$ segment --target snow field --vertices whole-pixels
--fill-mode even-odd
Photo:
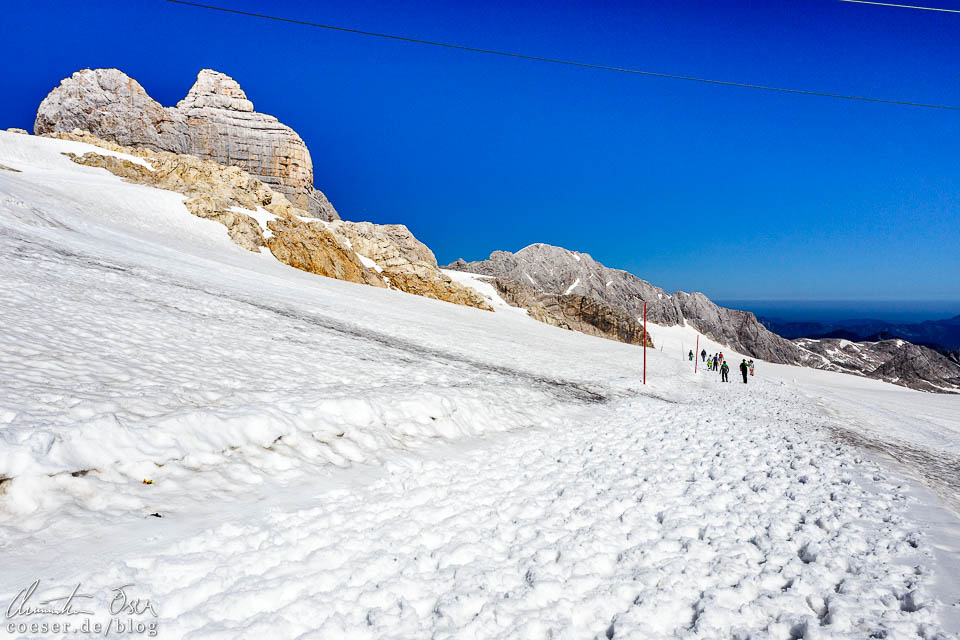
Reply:
[[[315,482],[301,477],[299,505],[263,499],[274,489],[250,490],[257,500],[233,502],[208,523],[195,523],[193,532],[178,531],[178,512],[142,524],[152,544],[93,564],[84,575],[85,586],[136,583],[160,606],[162,637],[202,638],[271,637],[485,637],[797,638],[938,637],[937,602],[926,586],[933,572],[920,529],[905,519],[905,485],[818,434],[791,394],[771,385],[758,397],[740,393],[732,412],[719,418],[709,407],[723,398],[718,390],[701,391],[688,407],[650,398],[628,399],[600,409],[577,409],[563,429],[514,431],[438,456],[410,455],[392,460],[365,485],[314,491]],[[871,489],[857,485],[864,472],[870,473]]]
[[[177,195],[123,182],[103,171],[75,165],[60,155],[62,142],[0,133],[0,162],[24,173],[0,172],[0,474],[0,532],[0,603],[39,577],[47,590],[78,583],[99,594],[126,583],[158,605],[160,638],[502,637],[557,638],[956,638],[958,596],[939,554],[957,541],[935,536],[916,508],[936,506],[893,472],[834,439],[832,428],[845,414],[829,415],[805,388],[760,366],[749,384],[721,384],[713,371],[696,376],[668,337],[685,339],[687,328],[650,328],[659,349],[648,351],[650,385],[639,385],[642,352],[635,347],[549,327],[518,313],[491,313],[306,274],[233,246],[220,225],[190,216]]]

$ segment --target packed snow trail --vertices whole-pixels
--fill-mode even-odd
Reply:
[[[408,454],[393,459],[369,483],[313,493],[316,484],[305,478],[297,489],[308,506],[299,508],[258,491],[249,504],[239,501],[185,535],[176,521],[182,514],[164,509],[165,519],[144,521],[141,531],[154,533],[123,554],[86,540],[86,589],[133,583],[159,607],[161,638],[302,637],[569,638],[866,637],[937,637],[937,619],[929,589],[931,557],[920,548],[922,533],[902,517],[907,503],[902,483],[823,436],[791,393],[772,386],[702,390],[686,405],[639,397],[581,415],[565,428],[506,433],[466,448],[443,447],[437,456]],[[864,471],[872,472],[870,490],[857,485]],[[55,575],[49,578],[67,585],[76,575]],[[180,503],[182,511],[203,509],[202,503]],[[728,410],[721,415],[712,408],[722,401]]]
[[[0,162],[22,172],[0,176],[0,538],[0,602],[8,603],[35,579],[48,596],[76,584],[104,598],[120,584],[157,605],[159,638],[504,637],[769,638],[954,638],[958,594],[938,553],[954,540],[933,539],[927,523],[914,518],[919,499],[898,475],[834,441],[822,407],[792,386],[762,377],[722,385],[714,372],[695,375],[677,354],[649,351],[650,384],[643,386],[638,348],[549,327],[516,313],[491,313],[306,274],[233,246],[219,225],[188,215],[178,194],[123,183],[108,173],[70,163],[59,152],[80,147],[0,132]],[[9,627],[5,619],[0,635],[38,637]]]

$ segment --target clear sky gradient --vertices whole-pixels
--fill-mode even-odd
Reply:
[[[842,101],[581,69],[410,44],[217,13],[156,0],[67,2],[5,2],[0,53],[5,76],[0,125],[31,128],[37,105],[60,80],[79,68],[118,67],[139,81],[154,98],[169,106],[184,96],[201,68],[210,67],[236,77],[258,110],[275,115],[304,137],[314,158],[316,181],[346,219],[405,224],[433,249],[441,263],[546,242],[589,253],[609,266],[624,268],[668,290],[699,290],[715,298],[960,300],[960,112]],[[742,82],[960,106],[960,15],[851,4],[828,0],[625,2],[357,0],[346,2],[209,0],[211,4],[329,24],[543,56]],[[937,7],[960,8],[958,0],[939,0]]]

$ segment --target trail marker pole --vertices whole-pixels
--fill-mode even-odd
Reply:
[[[697,335],[696,349],[694,353],[695,371],[695,373],[697,373],[697,369],[699,353],[699,335]]]
[[[644,351],[643,364],[643,384],[646,385],[646,353],[647,333],[646,326],[647,308],[647,304],[645,300],[644,305],[644,312],[643,335],[643,347]]]

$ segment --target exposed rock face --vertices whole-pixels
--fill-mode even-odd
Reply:
[[[594,260],[590,255],[544,244],[533,244],[515,253],[494,251],[488,260],[473,262],[457,261],[444,268],[481,274],[521,282],[541,292],[557,295],[578,295],[598,301],[637,320],[642,318],[644,301],[647,302],[648,321],[667,326],[682,324],[685,320],[705,334],[743,353],[776,363],[803,363],[809,356],[802,349],[766,329],[751,313],[720,308],[701,294],[679,293],[672,295],[626,271],[608,268]]]
[[[7,128],[6,131],[13,133],[15,133],[29,135],[29,132],[21,128],[11,127],[12,128]]]
[[[701,293],[676,292],[675,298],[679,303],[684,318],[699,331],[720,343],[725,344],[739,352],[771,362],[812,365],[818,362],[797,345],[766,329],[751,312],[729,309],[718,306]]]
[[[325,229],[317,222],[308,222],[290,217],[282,217],[267,222],[267,228],[274,233],[265,243],[277,259],[296,268],[330,277],[382,287],[386,287],[387,283],[373,270],[363,265],[355,252],[340,242],[335,236]]]
[[[897,353],[873,371],[869,373],[868,377],[902,384],[916,389],[928,391],[960,390],[960,366],[935,351],[923,346],[901,341],[889,341],[900,343]]]
[[[416,239],[405,225],[377,225],[367,222],[334,221],[328,228],[361,255],[375,262],[378,269],[391,285],[408,293],[493,311],[486,300],[475,290],[455,282],[439,270],[433,253],[428,247]]]
[[[645,337],[647,346],[654,347],[649,335],[645,333],[642,325],[622,311],[593,298],[577,295],[562,295],[539,292],[532,287],[523,283],[496,277],[494,284],[499,294],[509,303],[527,310],[531,317],[546,324],[635,345],[642,345]]]
[[[164,107],[150,97],[139,83],[116,68],[77,71],[52,91],[39,106],[34,128],[36,135],[64,133],[79,129],[90,132],[98,138],[115,142],[126,147],[145,147],[152,150],[195,155],[226,165],[242,168],[276,190],[285,194],[293,205],[325,220],[339,219],[334,207],[321,192],[314,189],[312,160],[304,142],[295,132],[272,116],[255,112],[252,104],[238,84],[230,77],[209,69],[202,70],[187,96],[174,107]]]
[[[854,342],[841,339],[813,339],[801,338],[793,341],[806,350],[818,355],[825,361],[820,367],[865,376],[924,391],[942,392],[947,391],[960,391],[960,364],[931,349],[899,339],[891,340]]]
[[[68,154],[75,163],[102,168],[133,182],[178,192],[187,196],[184,204],[192,214],[223,223],[234,243],[248,250],[258,252],[265,246],[280,261],[297,268],[324,276],[381,287],[390,287],[417,295],[487,310],[493,310],[483,297],[471,288],[454,282],[438,269],[433,253],[403,225],[382,225],[341,221],[327,222],[302,216],[303,211],[293,206],[284,196],[237,167],[227,167],[195,156],[153,151],[144,147],[134,148],[100,140],[88,133],[78,131],[56,137],[83,142],[136,157],[132,159],[91,152],[79,156]],[[259,210],[267,219],[265,230],[251,214]]]
[[[592,298],[620,309],[634,317],[642,317],[644,299],[648,304],[648,321],[670,326],[682,323],[682,312],[676,300],[661,289],[628,272],[609,268],[597,262],[588,254],[571,251],[563,248],[537,243],[515,252],[494,251],[486,261],[466,262],[461,259],[443,268],[474,273],[522,282],[542,292],[565,295],[573,294]]]
[[[184,203],[189,211],[199,217],[218,221],[226,227],[232,240],[245,249],[258,252],[260,247],[267,246],[278,260],[297,268],[321,275],[386,288],[386,283],[376,271],[362,264],[355,252],[331,234],[322,221],[301,218],[302,211],[292,206],[286,198],[239,168],[224,166],[195,156],[153,151],[145,148],[130,148],[99,140],[88,133],[59,134],[61,138],[85,142],[145,159],[143,164],[112,155],[89,152],[81,156],[69,154],[73,161],[86,166],[101,167],[129,181],[178,192],[188,197]],[[268,235],[254,217],[242,211],[254,212],[259,209],[276,218],[267,222]]]

